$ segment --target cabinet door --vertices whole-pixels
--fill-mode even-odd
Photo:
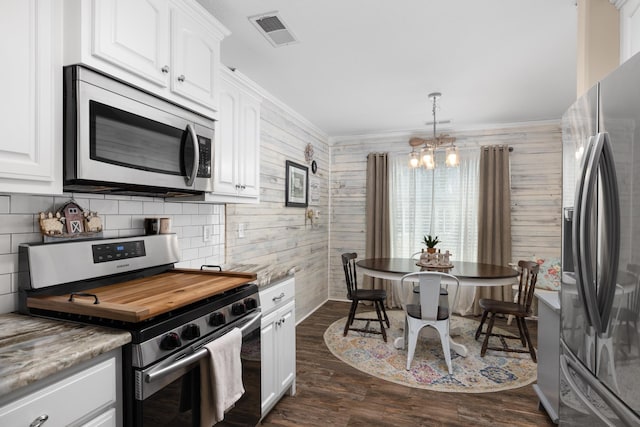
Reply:
[[[276,321],[277,327],[277,346],[278,356],[277,360],[278,366],[277,370],[278,374],[278,388],[281,392],[292,383],[295,376],[296,364],[295,316],[295,301],[291,301],[278,310],[278,317]]]
[[[0,70],[0,78],[4,83],[0,105],[0,135],[0,187],[3,192],[11,192],[60,194],[62,190],[62,66],[62,30],[62,6],[60,1],[42,0],[4,0],[0,17],[0,50],[5,61]]]
[[[640,51],[640,0],[626,0],[620,9],[621,44],[620,55],[621,63],[627,60],[636,53]]]
[[[93,0],[94,12],[94,36],[92,50],[92,54],[100,58],[138,75],[162,87],[166,87],[168,82],[170,69],[169,58],[170,54],[169,33],[169,9],[167,0],[121,0],[103,1]]]
[[[171,91],[214,110],[218,110],[217,99],[217,80],[219,65],[219,40],[211,36],[202,25],[178,9],[171,9],[171,46],[172,56]]]
[[[236,137],[238,126],[239,93],[237,88],[223,83],[220,94],[220,102],[219,121],[217,125],[215,139],[216,143],[215,156],[215,164],[213,188],[215,193],[234,195],[237,193],[236,181],[238,172],[237,169],[236,154],[237,150]]]
[[[239,195],[246,197],[258,197],[260,192],[259,169],[260,127],[260,102],[253,97],[246,94],[240,93],[240,124],[238,146],[238,183],[240,187]]]
[[[266,415],[266,413],[273,405],[278,394],[278,383],[276,369],[276,363],[277,359],[276,352],[276,321],[279,319],[277,311],[262,318],[261,327],[261,356],[262,362],[261,377],[262,415]]]

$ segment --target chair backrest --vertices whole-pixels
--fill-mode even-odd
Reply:
[[[445,278],[456,284],[456,292],[459,287],[459,282],[458,278],[452,275],[445,273],[433,271],[422,271],[404,275],[401,279],[401,288],[405,280],[410,280],[414,281],[417,279],[419,283],[420,293],[421,318],[425,320],[432,320],[434,321],[438,319],[438,307],[448,307],[448,295],[442,294],[442,301],[440,300],[441,296],[442,279]]]
[[[525,307],[527,313],[529,313],[533,299],[535,288],[540,267],[536,262],[521,260],[518,262],[518,266],[520,273],[519,278],[517,298],[517,303]]]
[[[627,264],[627,270],[635,277],[636,283],[635,291],[630,295],[629,299],[628,309],[640,317],[640,265],[639,264]]]
[[[413,259],[420,259],[421,253],[422,255],[422,251],[418,251],[418,252],[413,253],[410,258]]]
[[[357,276],[356,265],[357,253],[353,252],[354,253],[343,253],[341,257],[344,271],[345,275],[345,280],[347,288],[347,296],[350,300],[352,296],[357,290]]]

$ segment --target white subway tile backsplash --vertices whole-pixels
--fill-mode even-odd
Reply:
[[[168,202],[164,204],[164,214],[182,214],[182,203],[174,203]]]
[[[201,259],[202,258],[208,257],[213,255],[214,251],[213,252],[213,247],[209,246],[205,246],[207,247],[202,247],[198,248],[198,255]]]
[[[8,254],[0,255],[0,274],[6,274],[13,273],[18,271],[18,253],[14,254]]]
[[[190,215],[175,215],[172,222],[172,226],[175,227],[187,226],[192,225],[192,216]]]
[[[10,211],[10,196],[4,195],[0,195],[0,214],[7,213],[11,212]]]
[[[183,206],[183,214],[198,214],[199,206],[199,204],[195,203],[184,203]]]
[[[202,227],[200,226],[186,226],[182,228],[182,237],[193,237],[202,236]]]
[[[118,214],[143,215],[143,202],[139,201],[133,201],[119,200],[119,209]]]
[[[164,212],[164,203],[160,202],[143,202],[143,214],[148,215],[162,215]]]
[[[0,254],[4,254],[11,253],[11,236],[10,234],[6,234],[4,235],[0,235]]]
[[[185,249],[181,251],[181,259],[179,260],[183,261],[195,259],[198,257],[198,249],[196,248],[193,248],[189,249]]]
[[[90,210],[98,213],[98,215],[102,216],[110,214],[119,214],[119,200],[95,199],[90,200],[89,209]],[[85,210],[87,209],[85,206]]]
[[[40,212],[45,212],[54,211],[58,208],[54,206],[54,196],[41,196],[19,195],[14,195],[11,199],[11,203],[10,212],[13,214],[37,214]]]
[[[11,253],[18,253],[19,249],[19,245],[23,243],[38,243],[43,241],[42,233],[18,233],[10,235],[11,239]]]
[[[17,310],[17,293],[12,293],[8,294],[0,295],[0,313],[8,313]]]
[[[104,227],[108,229],[128,229],[132,228],[132,217],[129,215],[107,215],[103,217],[104,222],[103,223]]]
[[[12,292],[12,279],[11,274],[4,274],[0,275],[0,295],[3,294],[8,294]]]
[[[209,215],[213,214],[214,206],[215,205],[209,204],[199,204],[198,207],[198,214],[202,215],[206,215],[209,214]]]
[[[34,231],[34,215],[22,214],[0,214],[0,234],[25,233]]]

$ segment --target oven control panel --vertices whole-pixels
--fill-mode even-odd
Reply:
[[[92,251],[94,263],[97,263],[115,261],[130,258],[141,257],[146,255],[144,241],[139,240],[135,241],[115,242],[92,245]]]

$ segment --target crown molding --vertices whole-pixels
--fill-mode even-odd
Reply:
[[[616,7],[616,9],[620,10],[628,0],[610,0],[610,3]]]

